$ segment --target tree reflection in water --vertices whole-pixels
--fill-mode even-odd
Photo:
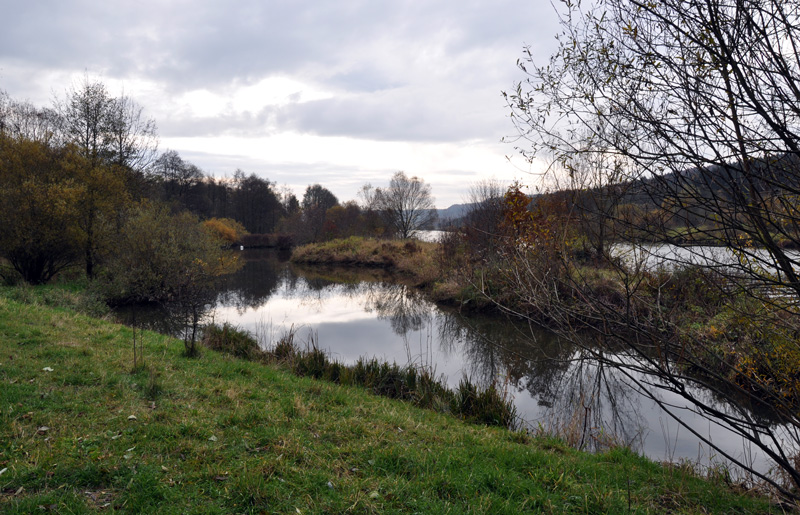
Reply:
[[[285,265],[288,261],[289,255],[285,253],[256,251],[241,251],[240,257],[245,260],[243,267],[237,273],[226,276],[224,286],[218,291],[217,304],[224,306],[235,306],[240,313],[248,309],[256,308],[266,303],[284,281],[297,281],[297,276],[292,277]]]
[[[457,313],[442,313],[439,325],[439,343],[448,353],[459,352],[467,358],[470,380],[484,387],[492,384],[501,389],[515,389],[517,394],[524,391],[542,408],[536,419],[525,421],[529,428],[542,428],[548,432],[561,435],[578,448],[598,449],[612,445],[625,445],[637,450],[642,448],[647,422],[640,413],[639,398],[620,374],[605,364],[599,363],[591,356],[548,331],[511,320],[500,321],[496,318],[464,317]]]
[[[389,321],[392,330],[399,336],[407,336],[409,332],[415,332],[431,325],[433,313],[428,302],[424,298],[421,292],[400,284],[379,284],[373,283],[367,285],[364,290],[365,296],[365,311],[370,312],[375,312],[380,319]]]

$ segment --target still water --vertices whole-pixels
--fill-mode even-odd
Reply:
[[[268,347],[289,331],[295,332],[295,343],[313,342],[333,358],[349,364],[361,357],[373,357],[402,365],[410,363],[426,367],[455,387],[463,376],[484,387],[494,383],[512,398],[524,427],[563,433],[574,445],[589,449],[620,442],[656,460],[687,460],[704,465],[724,460],[665,412],[651,399],[632,385],[643,378],[607,365],[600,365],[583,351],[545,330],[501,317],[467,316],[454,309],[439,308],[414,289],[392,282],[392,278],[379,272],[293,267],[285,257],[270,251],[245,251],[246,265],[229,279],[218,295],[211,318],[217,323],[227,322],[256,334],[263,346]],[[727,453],[754,465],[763,472],[770,468],[763,457],[745,446],[742,439],[692,411],[681,409],[682,399],[661,390],[656,397],[675,406],[675,413],[696,433],[710,439]]]

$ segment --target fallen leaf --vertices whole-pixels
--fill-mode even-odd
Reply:
[[[44,367],[42,370],[46,372],[52,372],[53,370],[52,368],[48,366],[49,367]]]
[[[218,441],[218,438],[216,436],[212,435],[208,440],[214,442]]]
[[[39,426],[41,427],[37,428],[37,433],[39,434],[43,434],[50,430],[51,429],[47,426]]]
[[[130,421],[136,421],[137,419],[138,418],[134,415],[129,415],[127,419]]]

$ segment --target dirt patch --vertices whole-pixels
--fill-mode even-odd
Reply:
[[[91,507],[100,510],[111,507],[113,500],[113,492],[110,490],[99,490],[95,491],[83,491],[84,495],[87,499]]]

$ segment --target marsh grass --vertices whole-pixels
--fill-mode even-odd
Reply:
[[[295,333],[290,329],[272,348],[261,355],[260,360],[283,365],[298,376],[326,380],[340,385],[364,387],[376,395],[406,401],[418,407],[448,413],[473,423],[516,429],[519,421],[516,410],[510,397],[500,392],[493,384],[484,390],[463,377],[457,390],[451,390],[442,379],[437,379],[429,369],[411,364],[403,366],[374,359],[360,358],[352,365],[347,365],[331,359],[324,351],[320,350],[314,335],[306,344],[304,350],[294,342]]]
[[[777,513],[764,499],[735,493],[724,486],[704,481],[681,469],[662,467],[621,448],[597,454],[578,453],[557,439],[532,437],[498,428],[464,424],[457,419],[369,393],[364,389],[299,377],[278,366],[240,359],[208,349],[197,359],[184,359],[182,341],[145,331],[143,345],[147,366],[131,373],[128,328],[42,304],[26,304],[0,295],[0,472],[0,512],[5,513],[380,513],[520,513],[524,512],[623,513],[679,512],[684,513]],[[363,374],[372,375],[375,366],[364,363]]]

